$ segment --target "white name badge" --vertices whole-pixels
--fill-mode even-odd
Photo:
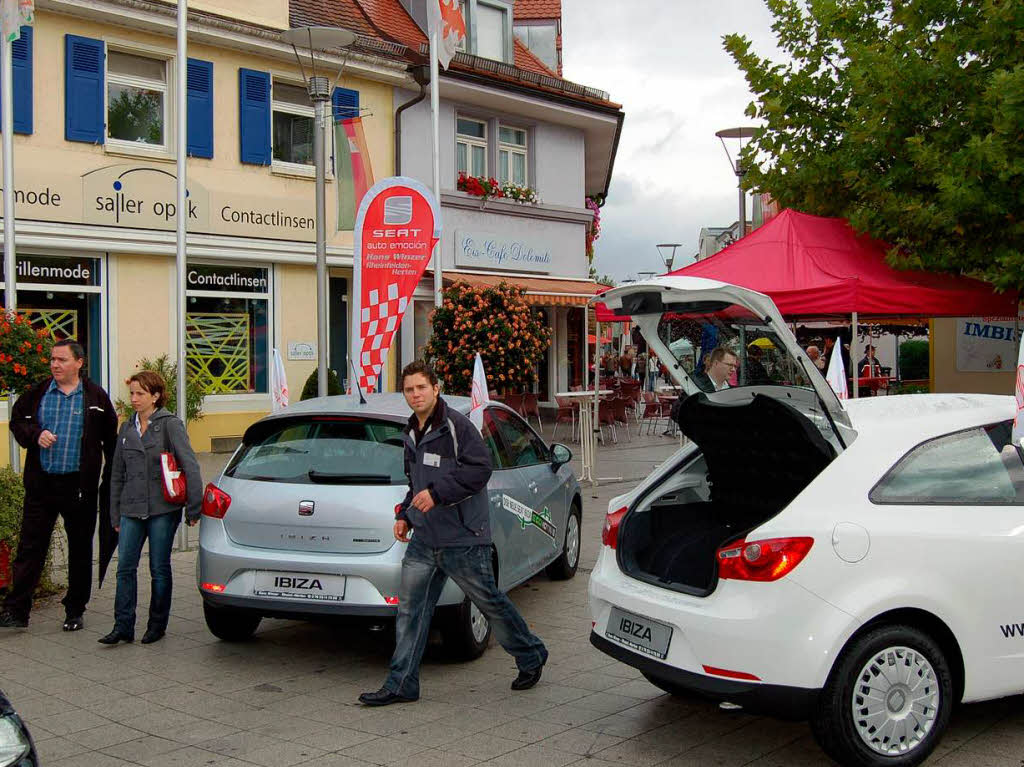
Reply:
[[[440,456],[437,454],[425,453],[423,457],[423,463],[425,466],[438,467],[440,466]]]

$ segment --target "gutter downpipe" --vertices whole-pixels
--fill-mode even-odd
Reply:
[[[401,176],[401,125],[402,113],[407,109],[423,101],[426,97],[426,84],[429,80],[429,75],[425,66],[418,66],[410,69],[410,74],[419,86],[419,95],[395,109],[394,124],[394,175]]]

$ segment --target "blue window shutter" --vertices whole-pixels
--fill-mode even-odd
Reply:
[[[104,90],[105,86],[105,48],[104,41],[67,34],[65,38],[66,46],[65,79],[65,140],[101,144],[105,141]]]
[[[332,111],[334,121],[338,121],[359,116],[359,91],[339,87],[334,89],[332,96]]]
[[[12,44],[13,117],[13,128],[15,133],[28,134],[33,133],[33,90],[32,86],[33,40],[33,29],[29,25],[20,28],[20,38]]]
[[[241,162],[268,166],[271,162],[271,82],[270,73],[239,68],[239,105],[240,155]]]
[[[213,62],[189,58],[187,64],[187,152],[189,156],[207,158],[213,158]]]

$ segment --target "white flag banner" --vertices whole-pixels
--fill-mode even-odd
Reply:
[[[484,406],[489,402],[489,398],[488,387],[482,359],[478,351],[475,358],[474,368],[471,391],[471,410]]]
[[[842,338],[837,338],[836,344],[833,349],[826,375],[826,379],[839,399],[844,400],[848,398],[848,386],[845,368],[842,357]]]
[[[1013,424],[1012,430],[1011,441],[1016,445],[1024,447],[1022,440],[1024,437],[1024,416],[1021,415],[1024,410],[1024,344],[1020,344],[1016,372],[1015,394],[1016,402],[1016,413]]]
[[[270,382],[272,402],[272,413],[277,413],[289,406],[289,391],[283,361],[277,348],[273,348],[273,362],[271,370],[271,382]]]
[[[428,30],[431,34],[431,42],[432,46],[435,38],[433,33],[436,29],[437,50],[431,53],[437,58],[443,68],[447,69],[450,62],[460,45],[465,45],[466,37],[466,29],[465,20],[461,5],[461,0],[427,0],[428,22]]]
[[[9,42],[14,42],[20,38],[20,27],[25,26],[32,26],[34,19],[34,0],[0,0],[0,28],[5,39]]]

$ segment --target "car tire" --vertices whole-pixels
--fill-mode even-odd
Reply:
[[[223,607],[215,607],[204,602],[203,608],[205,620],[208,628],[213,635],[222,640],[230,642],[238,642],[250,639],[260,624],[262,616],[257,613],[235,608]]]
[[[922,763],[936,746],[947,726],[954,705],[952,672],[944,651],[934,639],[916,628],[902,625],[889,625],[871,630],[851,643],[839,656],[811,716],[810,723],[815,739],[826,753],[841,764],[862,767],[908,767]]]
[[[570,509],[567,519],[564,539],[561,553],[557,559],[547,566],[546,571],[549,577],[554,580],[569,580],[575,575],[579,563],[581,544],[581,513],[578,505],[575,501]]]
[[[488,646],[492,631],[489,621],[469,599],[465,598],[461,604],[443,608],[438,625],[446,654],[453,659],[465,661],[473,660],[481,656]]]

